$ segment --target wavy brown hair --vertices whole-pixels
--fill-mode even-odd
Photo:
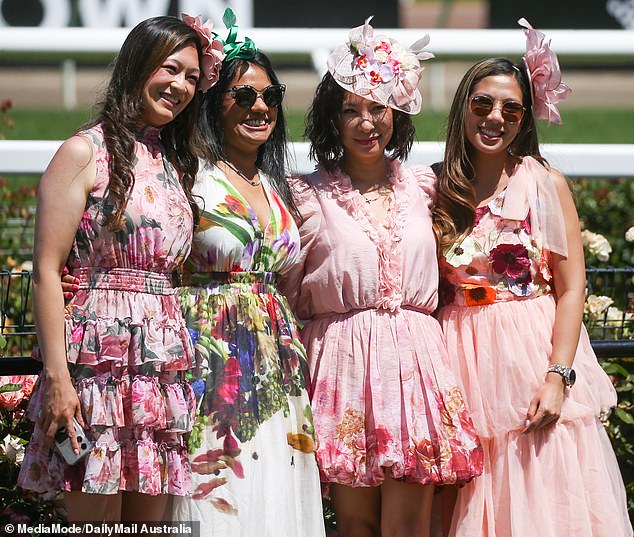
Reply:
[[[474,171],[470,158],[471,146],[466,137],[465,128],[470,97],[476,85],[486,77],[500,75],[510,75],[516,79],[521,89],[523,105],[526,111],[522,119],[518,133],[508,149],[515,157],[532,156],[541,162],[546,162],[540,155],[536,126],[532,113],[532,103],[529,82],[523,61],[519,66],[505,58],[490,58],[476,63],[466,72],[457,89],[448,116],[447,138],[443,162],[434,164],[433,168],[438,178],[437,191],[437,198],[433,215],[433,226],[441,252],[451,245],[459,238],[471,231],[475,221],[475,192],[473,187]]]
[[[345,91],[335,80],[328,71],[323,77],[316,90],[306,121],[304,136],[310,143],[310,156],[318,162],[327,172],[332,173],[338,166],[344,151],[341,141],[341,135],[339,123]],[[385,149],[390,152],[390,158],[401,160],[406,159],[413,145],[415,130],[410,115],[397,110],[393,110],[393,134]]]
[[[201,43],[195,31],[178,18],[162,16],[148,19],[140,23],[130,31],[114,63],[111,79],[102,99],[98,104],[96,118],[88,126],[102,125],[104,140],[109,157],[109,181],[104,204],[104,224],[113,231],[119,231],[124,224],[124,214],[129,196],[134,186],[134,158],[135,142],[147,126],[143,120],[142,91],[147,80],[161,65],[166,58],[189,44],[194,44],[198,51],[199,61],[201,56]],[[201,144],[197,122],[200,105],[197,91],[191,103],[172,121],[161,129],[160,139],[165,149],[165,157],[176,170],[197,222],[198,209],[191,192],[198,169],[196,150]]]

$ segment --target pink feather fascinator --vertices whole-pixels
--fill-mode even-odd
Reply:
[[[526,38],[526,53],[524,58],[530,83],[533,105],[533,114],[536,119],[544,119],[551,123],[562,125],[562,120],[556,105],[565,99],[573,90],[562,82],[559,64],[557,57],[550,47],[550,40],[545,41],[545,34],[534,29],[525,18],[521,18],[517,23],[523,27]]]
[[[183,13],[181,15],[182,21],[196,31],[200,38],[202,47],[201,69],[202,75],[198,87],[200,91],[205,92],[209,89],[217,82],[222,64],[225,54],[223,49],[223,45],[215,36],[213,29],[213,23],[208,20],[203,23],[200,16],[193,17]]]

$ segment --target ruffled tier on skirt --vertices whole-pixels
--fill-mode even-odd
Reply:
[[[178,495],[191,493],[191,475],[183,437],[193,426],[196,408],[193,391],[185,379],[185,372],[192,364],[193,348],[174,292],[165,276],[141,271],[118,269],[108,272],[81,273],[84,283],[66,310],[65,324],[69,370],[80,402],[87,435],[93,442],[93,450],[74,466],[67,466],[56,449],[47,449],[42,432],[36,427],[26,453],[18,481],[21,487],[39,492],[55,490],[78,490],[89,493],[114,494],[121,490],[157,495],[166,493]],[[47,378],[41,377],[29,404],[28,417],[35,422],[42,410]]]
[[[482,472],[482,452],[471,421],[465,409],[462,395],[450,370],[445,346],[438,322],[426,313],[404,308],[394,313],[370,309],[315,318],[303,329],[302,336],[308,348],[312,382],[312,402],[318,446],[316,453],[322,480],[356,487],[381,485],[388,467],[394,479],[423,484],[445,484],[466,482]]]
[[[464,393],[467,407],[480,437],[494,438],[509,432],[523,429],[529,404],[536,390],[543,382],[552,353],[552,338],[555,315],[555,302],[551,294],[537,298],[498,303],[486,306],[458,307],[449,306],[440,310],[438,317],[444,332],[451,364]],[[574,387],[566,392],[559,423],[590,416],[605,417],[617,401],[614,386],[599,364],[592,350],[586,330],[583,327],[573,366],[578,377]]]
[[[449,354],[464,391],[466,404],[473,418],[484,449],[484,471],[482,476],[460,489],[450,535],[462,537],[494,537],[505,535],[516,537],[558,537],[572,535],[576,537],[632,537],[632,530],[627,511],[625,490],[615,455],[601,420],[616,402],[615,390],[592,351],[586,331],[582,330],[574,364],[577,375],[577,383],[566,391],[561,417],[555,426],[520,436],[530,400],[543,380],[552,352],[551,342],[555,313],[555,300],[549,295],[536,298],[474,307],[445,307],[438,314],[445,333]]]

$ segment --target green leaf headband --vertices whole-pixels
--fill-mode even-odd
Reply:
[[[223,17],[224,26],[230,31],[225,41],[216,33],[213,35],[222,43],[225,56],[223,63],[227,62],[235,58],[248,59],[252,59],[258,51],[256,45],[250,38],[246,37],[243,42],[237,42],[238,27],[236,24],[236,17],[234,13],[230,8],[226,8]]]

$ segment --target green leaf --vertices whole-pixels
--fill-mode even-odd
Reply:
[[[19,391],[22,389],[22,385],[13,383],[8,383],[10,384],[5,384],[1,386],[0,387],[0,393],[5,393]]]
[[[614,410],[616,415],[625,423],[629,424],[630,425],[634,425],[634,417],[629,413],[622,409],[623,408],[616,407]]]
[[[1,334],[0,335],[0,350],[5,348],[7,344],[7,341],[5,337]]]
[[[236,17],[234,13],[231,8],[226,8],[226,9],[223,15],[223,22],[226,28],[228,29],[235,25],[236,25]]]
[[[628,370],[620,364],[614,362],[603,366],[604,369],[607,374],[617,374],[625,378],[627,378],[629,374]]]

